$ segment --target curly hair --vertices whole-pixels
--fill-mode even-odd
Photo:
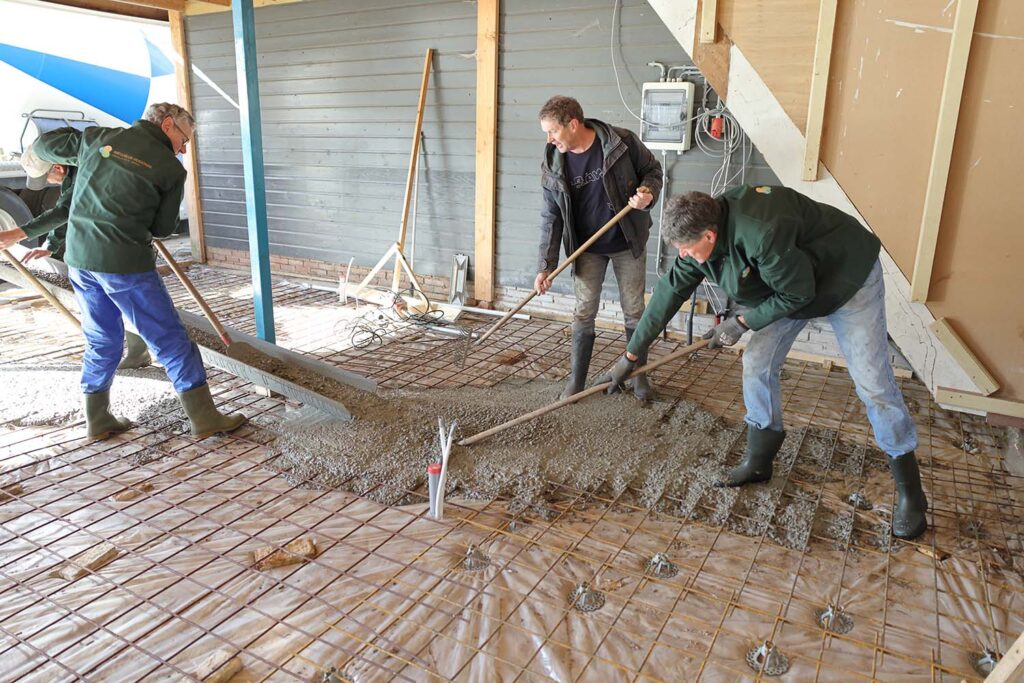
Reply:
[[[143,118],[148,121],[157,125],[160,125],[166,117],[171,117],[174,122],[179,125],[186,124],[194,130],[195,126],[195,121],[192,115],[186,110],[178,105],[171,103],[164,102],[162,103],[155,103],[149,106],[144,113]]]
[[[571,120],[575,118],[581,123],[585,122],[582,108],[579,102],[573,98],[559,95],[551,98],[547,101],[541,109],[538,115],[538,120],[551,120],[556,122],[562,126],[568,125]]]
[[[670,245],[686,245],[691,244],[701,237],[706,229],[717,233],[721,212],[718,201],[706,193],[693,191],[666,199],[661,231],[665,242]]]

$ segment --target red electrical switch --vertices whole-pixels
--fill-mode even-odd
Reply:
[[[724,119],[721,117],[713,117],[710,130],[710,135],[717,140],[722,140],[724,129]]]

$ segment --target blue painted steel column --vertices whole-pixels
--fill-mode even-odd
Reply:
[[[275,343],[275,336],[269,258],[269,249],[265,189],[265,179],[257,64],[253,0],[232,0],[232,11],[241,126],[241,141],[243,160],[249,245],[257,336],[266,341]]]

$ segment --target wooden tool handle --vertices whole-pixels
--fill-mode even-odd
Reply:
[[[483,342],[517,313],[538,294],[538,290],[533,290],[512,309],[506,313],[480,337],[474,343],[479,344]]]
[[[80,331],[81,329],[81,323],[26,267],[19,262],[17,258],[6,249],[2,249],[2,254],[21,275],[52,305],[68,320]]]
[[[231,341],[225,330],[212,310],[190,280],[181,269],[162,242],[154,239],[153,243],[165,261],[201,309],[226,347],[231,346]]]
[[[612,382],[605,382],[584,390],[569,397],[555,402],[480,433],[459,441],[457,445],[464,446],[471,445],[512,427],[532,420],[536,418],[587,397],[603,391],[610,386]],[[666,363],[691,353],[707,346],[710,340],[701,340],[690,345],[684,347],[664,357],[651,362],[631,373],[629,379],[647,373]]]
[[[569,256],[553,271],[545,278],[549,283],[599,239],[616,225],[632,208],[628,204]],[[519,312],[526,304],[540,293],[535,289],[526,297],[518,303],[516,307],[507,313],[474,342],[477,346],[482,343],[509,320],[514,314]]]

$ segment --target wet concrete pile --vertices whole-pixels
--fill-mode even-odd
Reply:
[[[777,461],[776,477],[769,483],[735,489],[715,487],[725,469],[738,461],[745,446],[745,426],[726,423],[690,402],[658,403],[641,408],[631,396],[596,397],[554,412],[469,447],[454,447],[446,495],[470,499],[508,498],[511,508],[530,516],[550,517],[556,505],[593,494],[601,498],[727,528],[746,535],[767,537],[787,547],[802,549],[819,536],[838,548],[853,538],[853,508],[835,495],[823,503],[817,491],[823,482],[840,482],[843,489],[858,487],[868,454],[864,448],[834,448],[836,433],[823,430],[794,430],[787,437]],[[455,440],[484,430],[557,400],[560,384],[535,382],[521,385],[422,391],[385,391],[348,397],[346,404],[357,418],[349,422],[317,417],[303,411],[260,416],[254,436],[279,453],[271,467],[299,486],[348,490],[388,505],[424,502],[425,466],[439,457],[437,419],[459,422]],[[874,545],[883,543],[888,531],[884,524],[868,532]]]

